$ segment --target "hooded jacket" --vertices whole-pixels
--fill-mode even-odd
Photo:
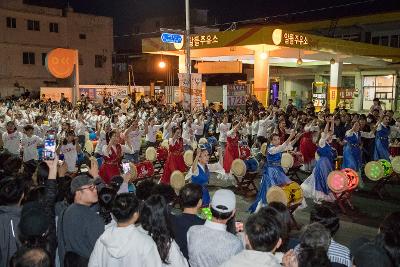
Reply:
[[[162,266],[160,257],[156,245],[151,237],[141,232],[133,225],[125,227],[118,227],[115,223],[111,223],[106,229],[104,233],[100,236],[96,243],[90,258],[88,267],[107,267],[118,266],[122,267],[127,266],[160,267]]]
[[[20,219],[21,208],[18,206],[0,206],[0,267],[7,267],[11,258],[19,248],[20,244],[18,239],[17,230]]]

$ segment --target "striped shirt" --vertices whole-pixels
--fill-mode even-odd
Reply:
[[[329,259],[332,263],[337,263],[342,264],[348,267],[352,267],[353,266],[351,258],[350,251],[347,247],[338,243],[332,239],[330,245],[328,249],[327,255]],[[299,253],[300,247],[298,244],[295,248],[296,253]]]

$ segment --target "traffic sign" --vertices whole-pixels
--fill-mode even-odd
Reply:
[[[161,36],[161,38],[162,42],[167,43],[182,43],[183,39],[183,36],[179,34],[166,33],[162,33]]]

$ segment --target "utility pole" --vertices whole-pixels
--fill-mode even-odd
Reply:
[[[188,75],[189,93],[190,96],[189,101],[190,101],[189,106],[189,110],[193,109],[192,108],[192,97],[191,78],[191,67],[190,48],[190,9],[189,0],[185,0],[185,4],[186,24],[186,29],[185,36],[186,38],[185,43],[186,63],[186,71]]]

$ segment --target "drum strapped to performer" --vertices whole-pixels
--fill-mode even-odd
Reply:
[[[186,166],[191,167],[193,164],[194,156],[194,152],[191,150],[186,150],[183,157],[184,157],[184,161],[186,165]]]
[[[171,186],[175,191],[178,194],[180,190],[185,184],[185,178],[184,174],[180,171],[178,170],[174,170],[176,171],[172,172],[170,179],[170,184]]]
[[[303,199],[303,192],[299,184],[295,182],[291,182],[291,183],[285,185],[277,186],[272,186],[268,191],[266,195],[266,198],[268,203],[275,202],[279,202],[289,207],[296,205],[300,205],[302,203]]]
[[[145,156],[146,160],[153,162],[157,159],[157,152],[155,148],[153,147],[148,147],[145,152]]]
[[[232,173],[237,177],[244,177],[246,175],[246,171],[247,171],[246,165],[244,161],[240,159],[236,159],[232,162],[231,169]]]

